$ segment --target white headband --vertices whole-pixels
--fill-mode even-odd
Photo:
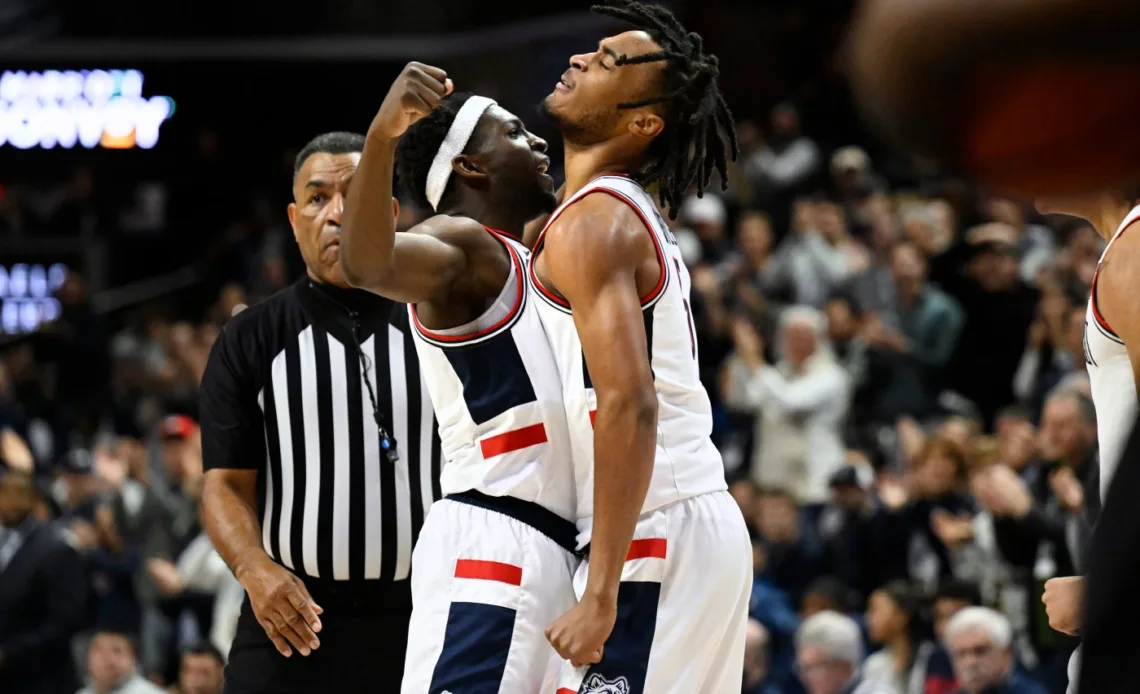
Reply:
[[[436,210],[448,182],[452,169],[452,159],[463,152],[478,122],[485,110],[497,102],[489,98],[480,96],[471,96],[460,108],[442,144],[434,159],[427,176],[425,190],[426,196],[433,209]]]

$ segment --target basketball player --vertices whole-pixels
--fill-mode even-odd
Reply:
[[[573,476],[559,375],[526,280],[529,251],[519,242],[525,222],[555,207],[545,142],[528,132],[518,118],[484,97],[452,93],[444,71],[412,62],[393,85],[372,124],[347,203],[342,231],[344,276],[356,286],[409,303],[417,351],[437,418],[444,458],[440,484],[445,497],[430,509],[412,558],[413,611],[402,691],[406,694],[483,691],[537,692],[554,654],[542,630],[575,602],[571,579],[576,568]],[[394,154],[405,186],[415,202],[438,213],[406,233],[396,234],[391,201]]]
[[[565,662],[558,677],[557,692],[736,692],[741,686],[751,571],[748,535],[741,513],[726,489],[722,459],[709,437],[712,425],[709,399],[699,380],[696,338],[689,305],[690,278],[674,238],[643,186],[654,184],[673,217],[691,182],[703,188],[736,152],[732,118],[716,87],[717,59],[703,53],[699,35],[688,33],[666,9],[622,0],[594,10],[629,21],[638,29],[606,38],[594,50],[575,56],[543,108],[559,126],[565,141],[565,198],[534,245],[531,276],[543,322],[561,373],[574,456],[579,540],[590,552],[574,579],[579,604],[551,625],[547,635]]]
[[[1096,195],[1074,200],[1041,200],[1037,207],[1044,212],[1061,212],[1087,219],[1107,242],[1093,277],[1086,313],[1085,330],[1085,357],[1097,419],[1099,454],[1100,495],[1103,502],[1139,412],[1135,374],[1140,372],[1140,304],[1135,299],[1135,288],[1140,277],[1140,238],[1133,229],[1140,218],[1140,209],[1129,196]],[[1084,592],[1083,577],[1063,577],[1047,581],[1043,599],[1053,629],[1072,635],[1080,632]],[[1075,691],[1079,655],[1074,655],[1069,668],[1070,692]]]

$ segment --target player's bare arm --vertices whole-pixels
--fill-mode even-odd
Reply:
[[[1101,264],[1096,283],[1097,295],[1096,300],[1098,310],[1126,347],[1134,376],[1140,373],[1140,303],[1136,299],[1136,292],[1140,277],[1140,230],[1130,229],[1119,236]]]
[[[594,520],[587,585],[581,603],[553,625],[547,635],[560,654],[572,662],[598,662],[602,647],[614,625],[618,590],[625,561],[648,489],[654,465],[657,415],[657,398],[650,365],[638,281],[646,258],[656,258],[650,235],[634,211],[607,195],[588,195],[566,212],[547,233],[543,253],[551,285],[570,303],[597,400],[594,440],[595,474]],[[642,285],[656,282],[642,277]]]
[[[484,250],[502,254],[501,247],[473,220],[459,217],[437,216],[398,236],[392,206],[394,158],[399,139],[412,124],[430,112],[453,88],[445,72],[437,68],[413,62],[408,64],[394,83],[368,130],[365,147],[347,197],[341,234],[342,264],[346,279],[354,286],[407,303],[427,302],[449,293],[468,264],[469,254]]]

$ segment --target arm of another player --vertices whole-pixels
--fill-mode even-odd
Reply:
[[[452,88],[452,84],[442,69],[413,62],[407,65],[393,84],[369,128],[363,153],[347,195],[341,232],[342,267],[346,278],[351,285],[404,302],[413,303],[430,299],[435,296],[453,280],[463,266],[465,257],[462,251],[428,234],[396,234],[396,220],[392,207],[394,158],[399,139],[413,123],[429,113]]]
[[[594,517],[587,585],[580,603],[548,629],[548,636],[558,653],[573,663],[594,663],[601,659],[602,647],[615,624],[618,590],[625,561],[648,489],[654,462],[658,403],[648,356],[647,339],[635,274],[644,254],[655,254],[648,231],[630,208],[606,196],[589,195],[559,220],[557,232],[548,236],[545,249],[551,281],[572,305],[574,318],[597,399],[594,439]]]

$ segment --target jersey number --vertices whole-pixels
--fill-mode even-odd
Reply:
[[[687,298],[688,292],[683,286],[681,287],[683,304],[686,314],[687,324],[689,331],[691,351],[692,358],[696,359],[696,348],[695,331],[693,318],[689,303]],[[677,258],[673,258],[679,282],[682,274],[679,262]]]

